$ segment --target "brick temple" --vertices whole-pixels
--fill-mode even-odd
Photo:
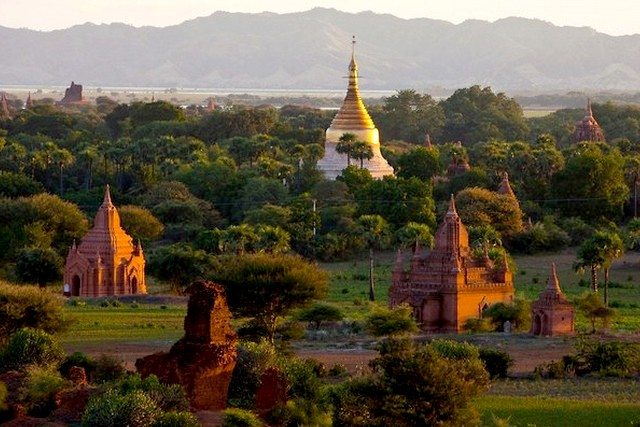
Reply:
[[[532,328],[531,332],[535,335],[549,336],[564,335],[570,335],[574,334],[575,315],[575,310],[572,304],[568,300],[560,287],[555,264],[553,262],[546,288],[532,305]]]
[[[132,239],[120,225],[120,216],[112,202],[108,184],[105,190],[103,202],[96,214],[93,227],[80,242],[79,246],[74,243],[68,254],[64,272],[64,295],[90,297],[110,295],[145,294],[146,290],[145,274],[144,270],[145,264],[144,256],[140,242],[134,244]]]
[[[461,332],[467,319],[480,318],[484,309],[495,303],[514,301],[514,288],[512,274],[505,258],[495,265],[486,254],[478,259],[472,256],[468,233],[458,214],[452,197],[443,222],[439,227],[435,236],[435,246],[427,255],[423,256],[418,245],[414,251],[409,270],[405,271],[402,258],[399,253],[393,272],[389,298],[390,307],[406,304],[411,306],[414,317],[424,330],[430,332]]]
[[[593,114],[590,100],[587,101],[586,114],[582,120],[576,123],[576,128],[571,138],[571,143],[576,143],[584,141],[605,142],[604,134],[600,126],[596,120]]]

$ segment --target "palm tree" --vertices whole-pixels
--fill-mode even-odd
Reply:
[[[591,278],[591,288],[592,292],[597,293],[598,291],[597,274],[597,270],[601,268],[604,262],[603,255],[597,243],[592,235],[589,239],[585,240],[578,250],[577,259],[573,266],[575,271],[582,271],[586,268],[590,268]]]
[[[374,260],[374,256],[373,252],[374,248],[381,248],[385,246],[388,240],[389,234],[389,227],[386,221],[380,215],[362,215],[357,221],[357,231],[361,237],[363,237],[366,242],[369,249],[369,297],[370,301],[375,301],[375,293],[373,273]]]
[[[338,142],[336,146],[336,151],[340,154],[347,154],[347,160],[348,166],[350,166],[350,162],[352,155],[353,151],[353,147],[356,140],[356,135],[352,133],[345,133],[340,137]]]
[[[588,267],[591,271],[592,292],[597,292],[597,269],[603,268],[604,272],[604,283],[605,287],[604,296],[604,304],[608,304],[609,271],[614,260],[622,256],[624,249],[623,241],[617,233],[602,231],[598,231],[585,241],[580,247],[578,251],[578,259],[573,267],[579,270]]]
[[[351,154],[355,159],[360,160],[360,165],[361,169],[364,168],[363,161],[364,163],[364,159],[370,160],[373,156],[373,152],[370,145],[363,141],[357,141],[353,143],[352,150]]]

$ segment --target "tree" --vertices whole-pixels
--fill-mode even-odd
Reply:
[[[369,363],[373,373],[348,380],[332,391],[331,398],[334,408],[333,417],[334,425],[349,426],[369,426],[376,427],[389,426],[408,427],[412,426],[467,425],[479,425],[478,415],[471,407],[472,399],[486,390],[489,385],[489,377],[480,359],[478,348],[470,344],[436,339],[430,345],[416,344],[407,339],[389,339],[380,346],[380,355]]]
[[[43,288],[48,284],[60,279],[62,276],[62,268],[63,260],[53,249],[47,248],[25,248],[19,252],[16,262],[15,272],[20,281],[30,283],[36,283]]]
[[[604,305],[608,305],[609,270],[614,260],[622,256],[624,249],[623,241],[617,233],[602,231],[598,231],[586,240],[580,247],[578,251],[578,259],[574,266],[578,269],[588,267],[591,269],[591,279],[593,292],[597,292],[597,274],[596,270],[600,268],[604,268],[604,282],[605,286],[604,295]]]
[[[246,254],[242,256],[225,257],[220,259],[220,264],[212,274],[214,280],[224,285],[232,311],[238,315],[251,317],[266,330],[268,340],[273,343],[278,319],[294,308],[306,305],[310,300],[323,298],[327,290],[327,274],[315,265],[296,256],[288,255],[256,254]]]
[[[559,200],[555,205],[567,216],[578,216],[588,221],[603,218],[620,217],[623,205],[628,200],[629,190],[624,178],[624,159],[616,149],[612,149],[606,154],[598,144],[588,143],[586,144],[578,144],[568,156],[565,168],[554,175],[552,179],[551,190],[552,197]]]
[[[186,244],[181,244],[183,243],[160,247],[151,254],[148,265],[150,274],[159,279],[168,282],[174,292],[180,293],[183,288],[187,286],[195,280],[206,277],[212,267],[213,260],[210,255],[201,250],[196,250]]]
[[[404,305],[391,309],[380,307],[375,307],[373,311],[367,316],[365,323],[366,330],[372,335],[376,337],[389,336],[393,336],[405,334],[410,334],[416,332],[418,328],[412,314],[411,308],[407,305]]]
[[[135,239],[140,239],[147,243],[154,241],[161,237],[164,230],[164,226],[148,209],[133,205],[125,205],[118,208],[118,210],[123,228]]]
[[[351,156],[356,159],[360,161],[360,168],[363,169],[364,167],[364,159],[368,160],[372,159],[374,155],[371,146],[367,143],[363,141],[357,141],[353,144]]]
[[[13,333],[23,328],[32,328],[42,330],[49,333],[54,333],[62,331],[67,327],[69,322],[65,315],[64,303],[62,297],[32,286],[0,284],[0,301],[4,301],[0,306],[0,343],[4,342]]]
[[[439,153],[437,148],[418,147],[410,151],[401,154],[398,158],[397,163],[398,167],[397,176],[404,178],[416,177],[424,181],[429,181],[435,176],[439,175],[443,170],[443,166],[441,162]]]
[[[396,231],[396,239],[402,247],[413,247],[415,250],[415,245],[418,244],[423,247],[432,247],[434,242],[434,238],[428,225],[410,222]]]
[[[297,316],[298,320],[310,322],[315,324],[315,329],[318,330],[322,322],[334,322],[342,320],[344,316],[340,309],[331,305],[321,303],[317,303],[312,306],[301,311]]]
[[[444,122],[444,113],[439,103],[427,94],[421,94],[411,89],[399,90],[396,94],[384,99],[384,104],[381,109],[371,108],[371,113],[383,136],[388,140],[400,140],[415,143],[421,143],[428,132],[434,138],[440,138]]]
[[[611,318],[615,315],[615,311],[603,304],[603,302],[597,293],[589,293],[577,301],[578,307],[589,320],[592,326],[592,333],[596,333],[596,323],[598,319],[601,319],[604,327],[608,323]]]
[[[354,151],[354,147],[357,137],[354,133],[345,133],[340,137],[335,149],[337,153],[342,154],[346,154],[347,158],[347,166],[351,165],[350,161]]]
[[[523,215],[517,200],[509,196],[500,194],[481,188],[467,188],[456,195],[456,206],[459,214],[464,224],[468,226],[492,226],[502,237],[509,237],[522,230],[522,219]]]
[[[373,271],[374,261],[374,248],[379,249],[385,247],[388,243],[390,233],[388,224],[380,215],[362,215],[357,221],[357,232],[365,241],[369,250],[369,297],[370,301],[375,301],[375,295]]]
[[[459,89],[450,97],[441,103],[445,116],[445,122],[443,134],[443,139],[447,141],[461,141],[466,145],[471,145],[477,142],[495,139],[510,141],[526,139],[529,130],[521,106],[513,99],[508,97],[503,93],[494,94],[490,87],[482,88],[476,85],[468,88]]]
[[[4,171],[0,171],[0,197],[7,197],[12,198],[21,197],[25,197],[41,193],[45,190],[44,189],[41,183],[23,174]]]

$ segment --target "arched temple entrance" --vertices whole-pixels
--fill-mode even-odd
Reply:
[[[80,278],[78,275],[74,275],[72,279],[71,290],[71,296],[79,296],[80,294]]]
[[[131,280],[131,293],[133,294],[137,294],[138,292],[138,282],[137,277],[133,276]]]

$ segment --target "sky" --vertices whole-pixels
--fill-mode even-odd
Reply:
[[[640,1],[634,0],[433,0],[274,0],[267,1],[261,0],[0,0],[0,25],[13,28],[27,28],[39,30],[49,30],[65,28],[86,22],[103,23],[121,22],[137,26],[149,25],[162,26],[177,24],[196,17],[210,15],[216,11],[247,12],[255,13],[265,11],[280,13],[302,11],[317,7],[330,7],[349,12],[372,11],[378,13],[387,13],[403,18],[425,17],[459,23],[467,19],[479,19],[491,21],[511,16],[543,19],[557,25],[588,26],[606,34],[621,35],[640,33]]]

